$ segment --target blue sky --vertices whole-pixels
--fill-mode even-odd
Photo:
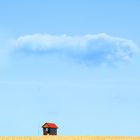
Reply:
[[[0,91],[0,135],[42,135],[41,127],[45,121],[56,123],[59,127],[58,134],[61,135],[139,135],[140,124],[139,120],[140,116],[140,85],[140,74],[139,76],[140,66],[139,45],[140,21],[139,17],[140,9],[139,10],[140,2],[137,0],[119,0],[115,1],[109,0],[71,0],[67,1],[61,0],[38,0],[34,1],[20,0],[0,0]]]

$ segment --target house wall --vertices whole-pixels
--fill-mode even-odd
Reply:
[[[52,135],[57,135],[57,129],[51,128],[46,128],[48,129],[44,128],[43,129],[43,135],[49,135],[47,134]]]
[[[50,132],[48,132],[52,135],[57,135],[57,130],[58,129],[50,128]]]

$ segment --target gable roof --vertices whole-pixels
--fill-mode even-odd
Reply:
[[[58,126],[56,124],[52,123],[46,123],[41,127],[44,128],[58,128]]]

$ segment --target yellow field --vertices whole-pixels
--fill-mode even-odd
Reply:
[[[0,140],[140,140],[140,136],[0,136]]]

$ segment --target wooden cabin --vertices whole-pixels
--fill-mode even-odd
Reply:
[[[58,127],[56,124],[52,123],[46,123],[42,126],[43,130],[43,135],[57,135],[57,131]]]

